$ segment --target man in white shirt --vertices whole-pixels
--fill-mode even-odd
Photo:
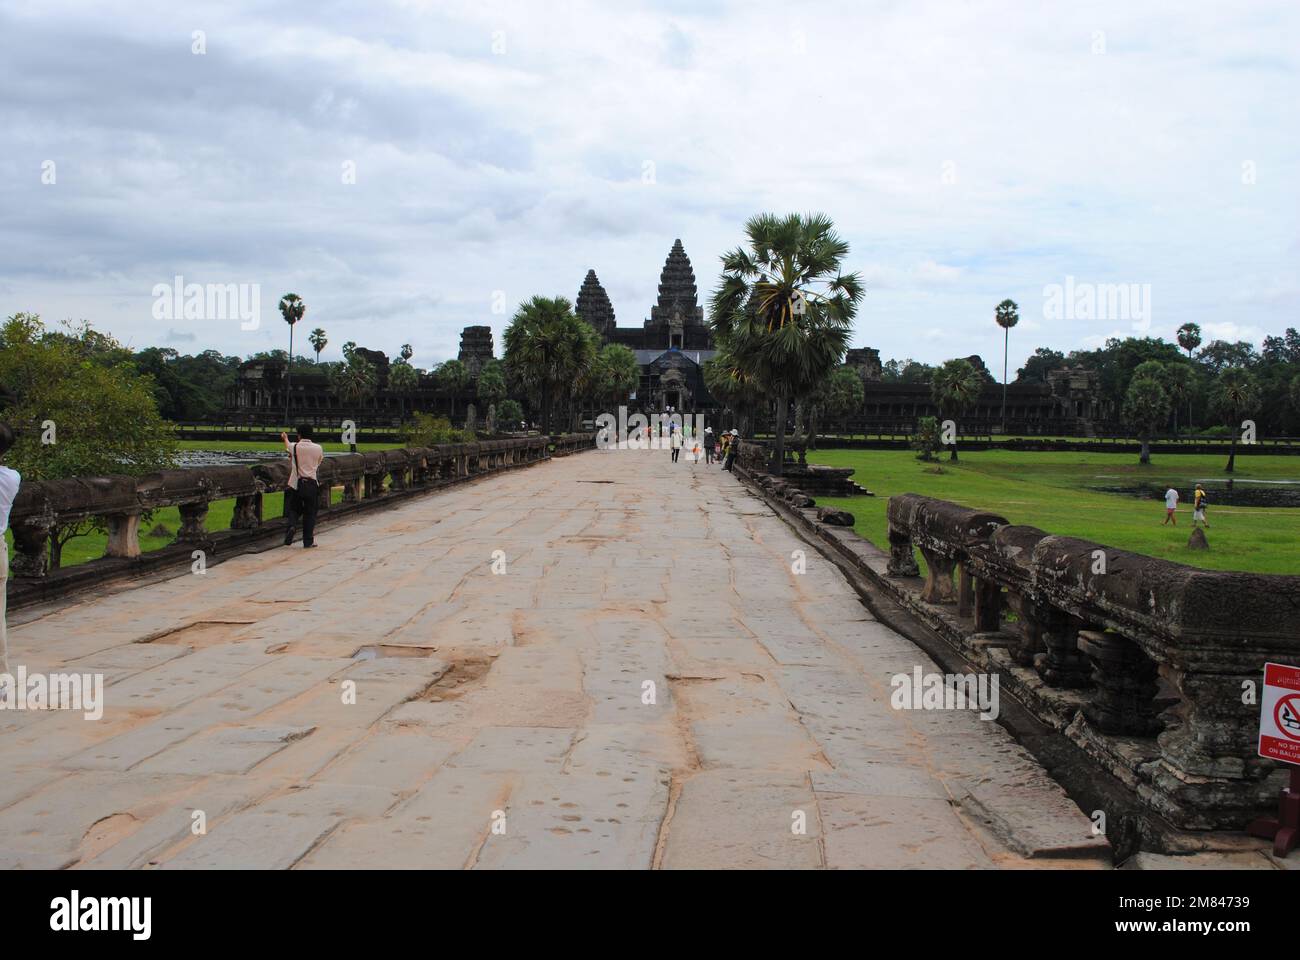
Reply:
[[[1172,487],[1165,492],[1166,517],[1162,525],[1166,525],[1172,522],[1176,527],[1176,510],[1179,498],[1179,493]]]
[[[317,470],[323,458],[323,448],[313,441],[313,428],[309,425],[300,425],[297,429],[298,442],[292,444],[285,433],[281,434],[282,441],[290,455],[290,472],[285,491],[285,515],[288,520],[284,542],[286,546],[293,542],[295,527],[301,518],[304,548],[314,548],[314,529],[318,507],[319,488],[317,478]]]
[[[8,562],[8,549],[4,542],[4,534],[7,530],[11,508],[22,480],[18,472],[4,465],[5,456],[14,443],[15,439],[13,429],[6,423],[0,420],[0,653],[3,657],[3,668],[5,673],[9,673],[7,642],[6,613]]]

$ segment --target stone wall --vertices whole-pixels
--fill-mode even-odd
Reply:
[[[138,477],[120,476],[79,478],[22,483],[11,511],[10,524],[15,543],[7,595],[12,608],[62,596],[77,590],[179,564],[191,564],[193,550],[202,549],[206,563],[244,551],[260,540],[283,534],[286,519],[263,516],[263,496],[284,490],[289,470],[287,459],[248,466],[205,467],[164,471]],[[420,448],[404,448],[327,457],[318,468],[320,487],[319,523],[323,526],[335,518],[470,479],[595,447],[595,434],[572,434],[550,437],[539,436]],[[47,564],[50,532],[85,519],[101,521],[109,533],[104,558],[52,571]],[[138,539],[140,520],[147,510],[177,506],[182,520],[172,546],[142,554]],[[205,522],[211,502],[234,498],[235,505],[229,530],[207,531]],[[332,503],[331,490],[342,487],[342,503]]]
[[[1274,809],[1287,772],[1257,756],[1258,698],[1265,662],[1300,663],[1300,577],[1199,569],[1009,522],[996,514],[913,494],[890,498],[887,554],[855,533],[850,515],[821,508],[794,484],[755,473],[749,477],[780,511],[828,549],[847,571],[856,571],[926,625],[975,669],[998,674],[1001,689],[1123,785],[1149,813],[1182,830],[1241,830],[1256,816]],[[924,559],[924,577],[915,557],[918,550]]]

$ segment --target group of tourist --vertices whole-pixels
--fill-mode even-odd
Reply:
[[[702,436],[693,436],[690,424],[679,427],[675,421],[669,421],[669,445],[671,449],[672,462],[677,463],[682,449],[688,450],[693,464],[698,463],[702,457],[707,465],[717,462],[721,464],[723,469],[730,472],[740,444],[738,430],[724,431],[720,439],[715,436],[711,427],[705,427]]]
[[[1206,511],[1208,507],[1208,496],[1201,483],[1197,482],[1194,493],[1193,514],[1192,522],[1194,527],[1199,523],[1205,527],[1210,527],[1206,518]],[[1178,491],[1171,486],[1164,494],[1166,514],[1162,525],[1177,525],[1176,512],[1180,497]]]

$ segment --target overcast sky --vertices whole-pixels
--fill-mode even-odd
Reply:
[[[1300,324],[1300,3],[896,1],[840,4],[667,2],[199,3],[135,1],[123,3],[0,2],[0,310],[86,320],[128,343],[240,354],[286,346],[287,329],[274,308],[282,292],[297,291],[309,306],[297,343],[316,325],[329,332],[328,360],[347,339],[391,354],[410,341],[420,367],[455,355],[462,326],[490,323],[498,339],[517,303],[534,294],[575,296],[588,268],[597,270],[622,325],[640,325],[654,300],[659,271],[675,237],[684,241],[704,297],[717,280],[719,254],[740,242],[743,221],[755,212],[824,211],[835,220],[868,287],[853,343],[931,362],[979,352],[1000,375],[1002,340],[993,309],[1004,296],[1019,301],[1022,321],[1011,337],[1012,370],[1038,344],[1067,351],[1147,329],[1143,318],[1074,319],[1045,317],[1045,287],[1065,283],[1150,285],[1149,333],[1170,338],[1179,323],[1198,321],[1210,337],[1255,340]],[[180,274],[188,284],[260,284],[261,326],[244,331],[237,317],[155,320],[153,288]]]

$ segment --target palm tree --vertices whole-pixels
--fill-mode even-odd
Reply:
[[[1165,424],[1169,415],[1171,404],[1170,397],[1161,382],[1162,365],[1155,361],[1148,361],[1137,368],[1127,390],[1122,410],[1122,418],[1127,424],[1138,432],[1141,444],[1139,463],[1143,465],[1150,464],[1150,436]]]
[[[1224,471],[1234,473],[1236,448],[1241,417],[1258,406],[1260,394],[1257,383],[1249,371],[1241,367],[1227,367],[1220,374],[1214,384],[1211,394],[1211,405],[1226,421],[1229,428],[1231,439],[1230,455]]]
[[[305,303],[294,293],[288,293],[281,298],[278,306],[283,318],[289,326],[290,333],[288,361],[286,365],[286,387],[284,420],[287,426],[290,416],[290,393],[293,356],[293,329],[295,324],[301,320],[305,312]]]
[[[955,421],[978,400],[985,383],[979,372],[970,362],[964,359],[953,359],[946,362],[934,372],[931,382],[931,398],[944,418]],[[957,436],[954,428],[953,441],[950,447],[950,461],[958,461]]]
[[[744,226],[749,248],[739,247],[722,257],[723,272],[711,300],[710,319],[715,335],[733,359],[737,369],[750,376],[777,403],[771,473],[782,474],[789,401],[808,394],[844,357],[857,307],[864,293],[858,274],[840,273],[849,245],[836,234],[831,219],[821,214],[777,216],[763,213],[750,219]]]
[[[478,399],[489,405],[497,403],[505,397],[507,392],[507,387],[504,375],[498,362],[493,361],[484,365],[478,376],[475,386],[475,394]]]
[[[309,341],[313,347],[316,355],[316,361],[319,365],[319,356],[328,343],[325,329],[317,327],[309,335]]]
[[[1009,334],[1009,330],[1018,324],[1019,320],[1017,303],[1009,299],[1005,299],[995,308],[995,322],[1004,329],[1004,372],[1001,423],[1002,433],[1006,434],[1006,410]]]
[[[1190,364],[1175,363],[1171,362],[1165,367],[1163,377],[1163,384],[1169,396],[1173,408],[1174,418],[1174,434],[1176,439],[1178,432],[1178,414],[1180,404],[1191,399],[1194,382],[1194,371]]]
[[[601,348],[596,358],[593,368],[594,372],[593,379],[596,392],[602,400],[607,400],[612,407],[616,406],[638,387],[640,376],[640,366],[632,349],[620,344],[610,343]]]
[[[400,352],[400,356],[402,360],[409,363],[410,360],[413,355],[413,347],[408,343],[401,345]]]
[[[419,384],[419,375],[411,365],[403,359],[396,362],[390,367],[388,384],[390,389],[399,396],[399,420],[404,423],[406,416],[405,401],[406,397],[417,389]]]
[[[599,339],[593,327],[574,313],[572,305],[565,297],[534,297],[519,306],[504,334],[506,370],[509,376],[540,399],[543,433],[550,433],[552,409],[557,398],[571,396],[575,386],[585,381],[589,375],[597,354]]]
[[[331,387],[345,403],[359,404],[364,398],[374,393],[378,382],[378,375],[374,365],[361,356],[349,351],[347,361],[333,365],[329,374]]]
[[[1197,323],[1187,322],[1179,327],[1177,333],[1177,341],[1180,347],[1187,351],[1189,360],[1191,360],[1193,352],[1202,342],[1201,329]],[[1188,400],[1188,427],[1190,431],[1192,424],[1192,400],[1189,392]]]
[[[1189,360],[1192,358],[1192,352],[1202,343],[1201,331],[1199,325],[1188,321],[1179,327],[1177,333],[1177,339],[1179,346],[1187,351]]]
[[[450,396],[451,406],[451,418],[455,419],[455,397],[464,390],[469,381],[469,372],[463,363],[456,359],[450,359],[441,364],[435,372],[435,378],[439,387]]]
[[[725,348],[718,350],[713,357],[704,362],[702,372],[706,387],[713,398],[732,411],[742,435],[750,436],[749,424],[750,414],[763,399],[763,394],[753,377],[740,369],[731,355]]]

